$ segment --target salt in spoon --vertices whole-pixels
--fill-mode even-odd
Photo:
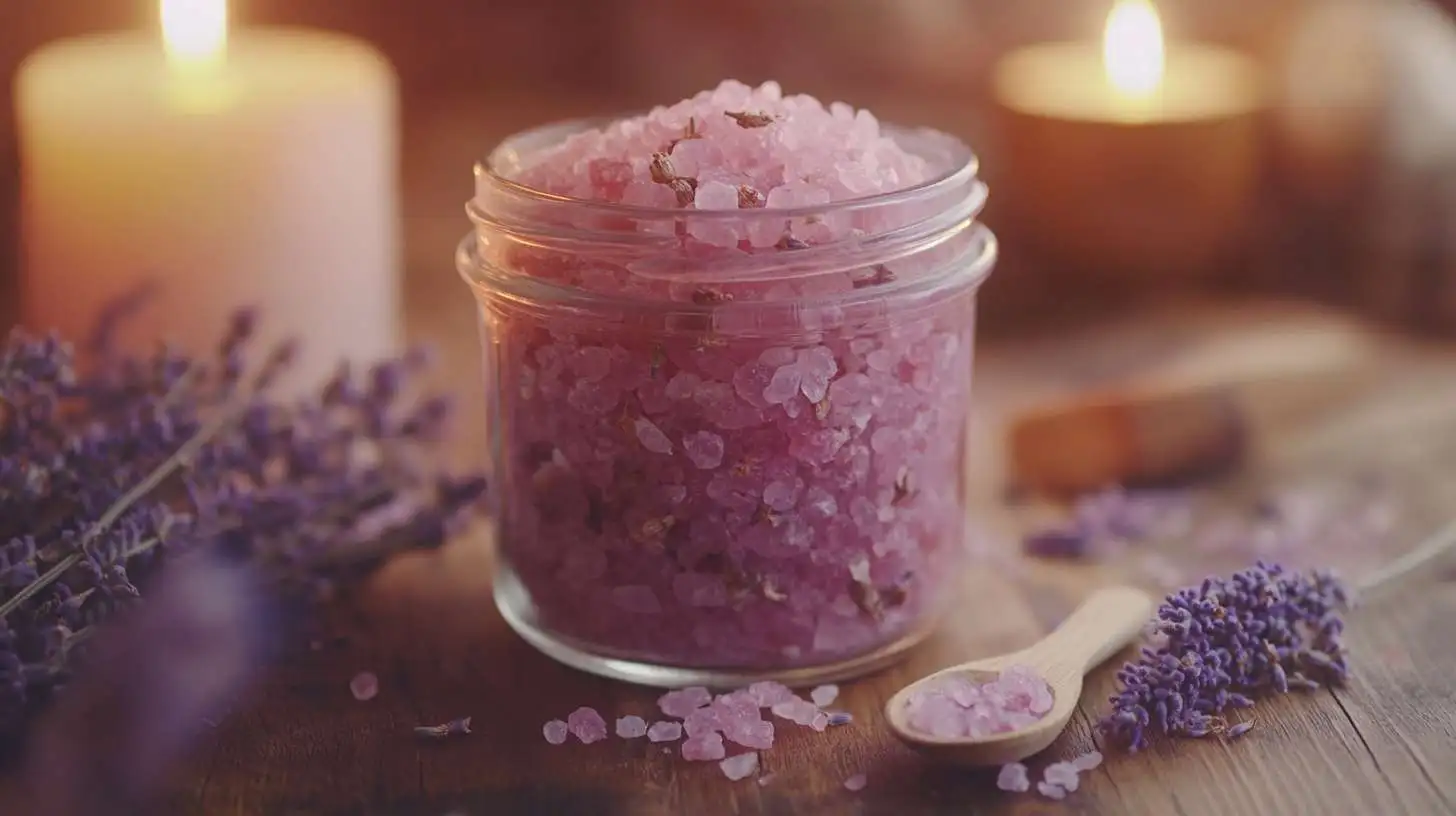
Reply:
[[[1080,698],[1085,674],[1138,638],[1154,612],[1154,598],[1131,587],[1115,587],[1098,590],[1043,640],[1025,649],[1010,654],[977,660],[938,671],[902,688],[886,703],[886,718],[894,734],[906,744],[935,759],[963,765],[1000,765],[1024,759],[1047,748],[1066,727]],[[986,683],[1011,666],[1025,666],[1036,672],[1050,686],[1054,705],[1039,721],[1019,730],[977,738],[967,736],[942,737],[916,731],[908,722],[908,702],[917,689],[946,675],[963,674],[978,683]]]

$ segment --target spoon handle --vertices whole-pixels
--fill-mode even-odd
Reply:
[[[1042,662],[1082,675],[1119,651],[1138,636],[1153,614],[1154,601],[1147,593],[1130,587],[1113,587],[1097,590],[1047,637],[1032,649],[1042,653]]]

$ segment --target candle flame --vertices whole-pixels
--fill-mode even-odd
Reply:
[[[215,66],[225,59],[227,39],[227,0],[160,0],[161,22],[164,45],[169,62],[174,65],[191,69]]]
[[[1106,76],[1113,89],[1121,94],[1132,97],[1146,97],[1154,93],[1161,83],[1165,60],[1163,32],[1158,12],[1149,0],[1118,0],[1107,18],[1103,41],[1103,60]]]

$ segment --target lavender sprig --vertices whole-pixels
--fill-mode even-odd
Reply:
[[[110,335],[139,304],[128,297],[101,319],[87,345],[97,359],[82,371],[61,338],[14,332],[0,348],[0,749],[13,740],[35,708],[68,679],[95,626],[140,601],[159,567],[180,552],[211,548],[243,556],[271,590],[307,604],[333,597],[400,551],[439,546],[462,519],[479,508],[485,482],[478,476],[453,477],[437,473],[430,460],[449,406],[439,395],[411,402],[411,380],[426,366],[425,356],[415,352],[358,373],[345,366],[310,399],[284,402],[270,392],[297,352],[287,343],[255,355],[256,315],[240,310],[223,332],[215,357],[191,357],[165,346],[146,356],[117,355]]]
[[[1317,571],[1306,573],[1291,572],[1278,565],[1261,563],[1227,578],[1209,578],[1200,585],[1169,595],[1158,610],[1155,627],[1162,645],[1144,648],[1138,660],[1126,664],[1117,674],[1123,688],[1109,699],[1113,710],[1099,725],[1104,734],[1134,752],[1146,746],[1149,734],[1199,737],[1230,731],[1223,715],[1230,709],[1251,707],[1259,696],[1342,684],[1349,672],[1341,639],[1349,598],[1344,584],[1331,573]]]

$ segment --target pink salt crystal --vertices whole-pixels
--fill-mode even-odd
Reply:
[[[681,738],[683,730],[682,723],[662,721],[652,723],[647,732],[647,736],[652,743],[674,741]]]
[[[688,736],[697,736],[708,733],[721,730],[723,726],[718,717],[718,711],[710,707],[694,710],[688,714],[683,723],[684,729]]]
[[[634,424],[636,436],[644,448],[654,453],[663,454],[671,454],[673,450],[672,442],[660,428],[652,422],[644,418],[638,418]]]
[[[1030,783],[1027,766],[1018,762],[1014,762],[1001,766],[996,782],[997,788],[1004,791],[1020,793],[1030,790]]]
[[[852,792],[857,792],[863,790],[867,784],[867,778],[865,774],[856,774],[846,779],[843,784],[845,789]]]
[[[839,686],[830,684],[832,685],[822,685],[812,690],[810,697],[814,704],[822,708],[831,705],[839,695]]]
[[[606,723],[599,713],[590,707],[581,707],[570,714],[567,719],[568,730],[586,745],[604,739],[608,736]]]
[[[759,750],[766,750],[772,747],[774,740],[774,725],[770,722],[761,720],[754,722],[737,721],[724,732],[727,738],[738,745]]]
[[[1055,785],[1069,792],[1077,790],[1079,784],[1078,769],[1070,762],[1057,762],[1048,766],[1043,773],[1043,780],[1047,783]]]
[[[351,679],[349,686],[352,696],[359,701],[367,701],[372,699],[377,695],[379,688],[377,676],[370,672],[359,672]]]
[[[615,604],[623,610],[637,614],[653,615],[662,613],[662,605],[650,587],[638,585],[615,587],[612,591],[612,598]]]
[[[986,682],[978,684],[970,678],[955,674],[938,677],[915,690],[906,701],[907,723],[914,729],[933,736],[952,737],[967,735],[977,738],[1020,730],[1038,722],[1052,707],[1052,694],[1044,679],[1025,667],[1012,667]]]
[[[725,449],[723,438],[717,434],[709,431],[701,431],[688,434],[683,438],[684,451],[692,463],[700,470],[711,470],[720,466],[723,461]]]
[[[783,684],[772,681],[762,681],[749,686],[747,690],[750,696],[760,708],[770,708],[780,702],[784,702],[795,698],[792,690]]]
[[[1096,749],[1072,759],[1072,764],[1078,771],[1085,772],[1093,770],[1100,766],[1103,760],[1103,756],[1101,752]]]
[[[1037,783],[1037,790],[1044,796],[1051,799],[1058,800],[1064,799],[1066,795],[1066,791],[1059,786],[1043,781]]]
[[[799,725],[808,726],[812,723],[817,715],[822,712],[812,703],[796,697],[776,704],[770,709],[774,715],[783,719],[787,719]]]
[[[758,754],[753,752],[726,758],[719,763],[723,773],[729,780],[738,781],[746,778],[757,771],[759,764]]]
[[[616,733],[619,738],[634,739],[646,735],[648,728],[646,721],[642,718],[635,715],[629,715],[618,719],[616,723]]]
[[[714,732],[689,738],[683,742],[682,749],[683,758],[690,761],[711,761],[723,759],[726,753],[722,735]]]
[[[560,720],[551,720],[544,724],[543,729],[543,734],[547,742],[553,745],[559,745],[564,744],[567,739],[569,732],[568,724]]]
[[[707,705],[713,701],[713,695],[706,687],[695,686],[670,691],[660,696],[657,702],[659,709],[668,716],[682,719],[692,712]]]

